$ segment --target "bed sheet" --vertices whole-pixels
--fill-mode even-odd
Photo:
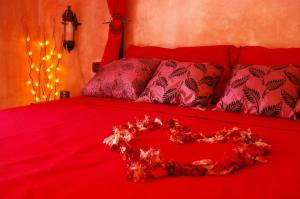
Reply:
[[[300,129],[300,122],[296,121],[220,112],[204,111],[168,105],[139,103],[123,100],[80,97],[70,99],[0,111],[0,198],[6,199],[15,198],[29,199],[42,198],[145,198],[250,198],[272,199],[281,198],[300,198],[300,155],[299,151]],[[101,141],[111,133],[112,127],[138,118],[142,118],[145,114],[163,119],[176,118],[193,129],[207,134],[226,128],[238,127],[244,129],[250,128],[254,133],[273,145],[269,163],[259,164],[230,175],[224,176],[181,177],[157,179],[142,183],[134,183],[127,180],[125,165],[120,155],[112,152]],[[202,158],[219,158],[230,149],[231,146],[195,144],[184,146],[168,142],[166,132],[150,132],[144,135],[140,141],[141,147],[151,147],[160,148],[165,157],[171,158],[182,161],[189,161]]]

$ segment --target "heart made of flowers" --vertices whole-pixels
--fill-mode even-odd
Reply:
[[[187,175],[192,176],[215,175],[224,175],[232,173],[245,167],[253,165],[257,163],[266,163],[271,150],[271,145],[259,138],[253,135],[250,129],[243,131],[236,127],[232,128],[232,130],[225,130],[218,131],[212,135],[206,136],[201,133],[192,133],[187,126],[183,126],[175,119],[164,121],[158,118],[151,121],[147,115],[143,120],[138,120],[134,123],[129,122],[125,125],[115,126],[113,129],[113,134],[104,139],[103,143],[109,146],[112,150],[122,154],[127,166],[128,178],[135,182],[142,182],[152,178]],[[182,144],[199,143],[205,143],[209,144],[216,143],[229,143],[235,145],[230,155],[224,161],[213,161],[209,159],[203,159],[197,160],[187,163],[182,163],[172,160],[164,160],[159,151],[152,148],[146,151],[142,149],[134,147],[131,142],[135,139],[137,139],[140,133],[147,131],[164,128],[169,129],[170,135],[169,137],[170,141]]]

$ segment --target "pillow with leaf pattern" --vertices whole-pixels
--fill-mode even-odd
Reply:
[[[138,99],[137,101],[142,102],[158,103],[177,104],[183,106],[191,106],[201,108],[207,108],[210,104],[211,99],[213,94],[214,88],[218,82],[223,72],[223,67],[207,63],[203,63],[181,62],[173,60],[163,60],[160,64],[153,77],[149,82],[145,90]]]
[[[300,66],[293,64],[278,66],[254,65],[238,65],[233,68],[232,77],[227,87],[224,95],[217,104],[215,110],[230,112],[237,112],[267,116],[289,118],[295,118],[294,109],[299,98]]]
[[[83,96],[104,97],[108,97],[122,99],[129,99],[136,100],[148,83],[160,62],[158,59],[131,58],[122,58],[124,59],[114,61],[102,67],[97,73],[87,84],[84,88],[82,92]]]
[[[299,99],[296,105],[295,109],[295,113],[299,116],[300,116],[300,99]],[[300,95],[300,94],[299,93],[299,95]]]

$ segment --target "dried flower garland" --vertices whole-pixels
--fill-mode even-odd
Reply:
[[[247,166],[253,165],[260,162],[267,162],[267,158],[270,153],[271,145],[268,144],[261,139],[252,135],[250,129],[243,131],[235,127],[231,130],[221,130],[210,136],[206,136],[201,133],[192,133],[187,126],[183,126],[175,119],[171,119],[168,121],[163,121],[157,118],[155,118],[152,122],[147,115],[143,120],[138,120],[133,124],[129,122],[125,125],[114,127],[112,135],[104,139],[103,143],[109,146],[111,150],[121,153],[127,164],[128,176],[129,179],[135,182],[142,182],[152,178],[186,175],[192,176],[213,175],[225,175],[239,170]],[[160,153],[160,150],[150,149],[145,151],[142,149],[132,146],[131,141],[137,138],[141,132],[162,128],[167,128],[170,132],[170,141],[183,144],[196,143],[230,143],[235,145],[235,146],[230,155],[223,161],[219,162],[215,162],[209,159],[202,159],[187,163],[180,163],[173,160],[167,160],[163,159]]]

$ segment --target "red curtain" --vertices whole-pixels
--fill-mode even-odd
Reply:
[[[101,67],[102,66],[114,60],[119,58],[119,54],[122,42],[122,40],[124,32],[124,25],[126,18],[126,1],[128,0],[107,0],[109,11],[111,15],[112,19],[109,24],[109,28],[108,39],[105,48],[101,63]]]

